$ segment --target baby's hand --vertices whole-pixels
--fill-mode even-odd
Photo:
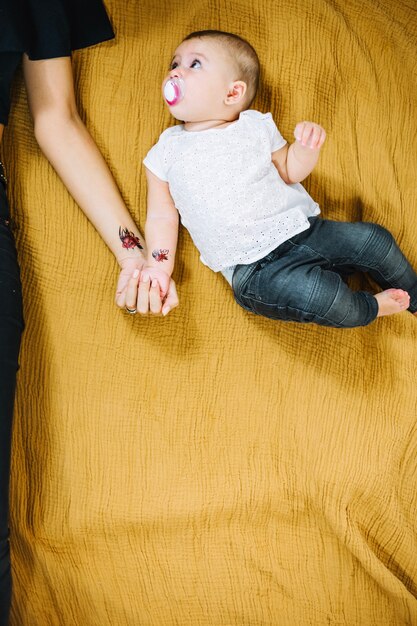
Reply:
[[[163,299],[167,294],[171,278],[166,272],[161,269],[150,266],[145,265],[142,269],[140,277],[140,281],[148,280],[151,282],[151,286],[155,286],[155,282],[159,284],[160,290],[160,295]]]
[[[301,146],[309,148],[313,150],[320,150],[326,138],[326,132],[321,126],[312,122],[306,121],[297,124],[294,133],[294,135],[297,141]]]

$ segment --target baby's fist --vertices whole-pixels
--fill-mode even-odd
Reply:
[[[297,124],[294,133],[296,140],[303,146],[315,150],[319,150],[322,146],[326,137],[326,132],[321,126],[313,122],[305,121]]]

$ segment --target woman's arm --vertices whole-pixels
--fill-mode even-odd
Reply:
[[[36,61],[31,61],[24,54],[23,67],[30,109],[34,122],[35,136],[42,150],[77,203],[95,227],[115,256],[121,267],[131,270],[129,275],[144,263],[144,241],[127,209],[111,173],[103,157],[80,117],[77,110],[74,91],[71,58],[67,57]]]
[[[23,67],[30,109],[34,122],[35,136],[42,150],[77,203],[95,227],[115,256],[121,268],[116,293],[116,304],[122,308],[128,306],[133,293],[137,298],[141,313],[167,313],[179,304],[174,281],[170,281],[166,298],[162,300],[157,289],[151,289],[149,284],[144,283],[138,286],[137,276],[133,277],[135,270],[140,270],[145,262],[146,246],[143,238],[128,211],[112,175],[97,146],[79,116],[75,99],[71,59],[67,57],[38,61],[32,61],[24,54]]]

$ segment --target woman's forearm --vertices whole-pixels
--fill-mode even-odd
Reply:
[[[143,238],[129,213],[118,189],[115,181],[103,157],[77,112],[70,116],[49,112],[35,118],[35,135],[41,148],[74,199],[94,226],[120,263],[126,258],[142,256],[145,247]]]

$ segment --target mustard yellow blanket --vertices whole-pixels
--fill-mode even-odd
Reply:
[[[10,198],[15,221],[25,300],[26,329],[22,348],[14,429],[10,536],[15,580],[11,626],[406,626],[417,624],[417,396],[416,373],[417,321],[408,312],[379,320],[366,328],[344,331],[263,320],[239,309],[225,280],[202,265],[187,233],[181,232],[176,278],[182,304],[165,319],[128,316],[112,304],[118,270],[112,256],[51,169],[34,141],[22,79],[18,76],[14,91],[14,111],[3,151],[11,181]],[[259,52],[264,81],[254,108],[272,112],[283,135],[290,140],[296,122],[310,118],[326,127],[328,138],[321,159],[306,185],[327,218],[377,221],[390,229],[413,264],[417,266],[416,180],[417,12],[412,0],[126,0],[108,0],[107,7],[117,33],[116,40],[73,55],[81,113],[110,165],[135,220],[144,227],[146,189],[142,158],[171,120],[160,98],[160,83],[174,48],[189,31],[206,28],[229,30],[248,38]]]

